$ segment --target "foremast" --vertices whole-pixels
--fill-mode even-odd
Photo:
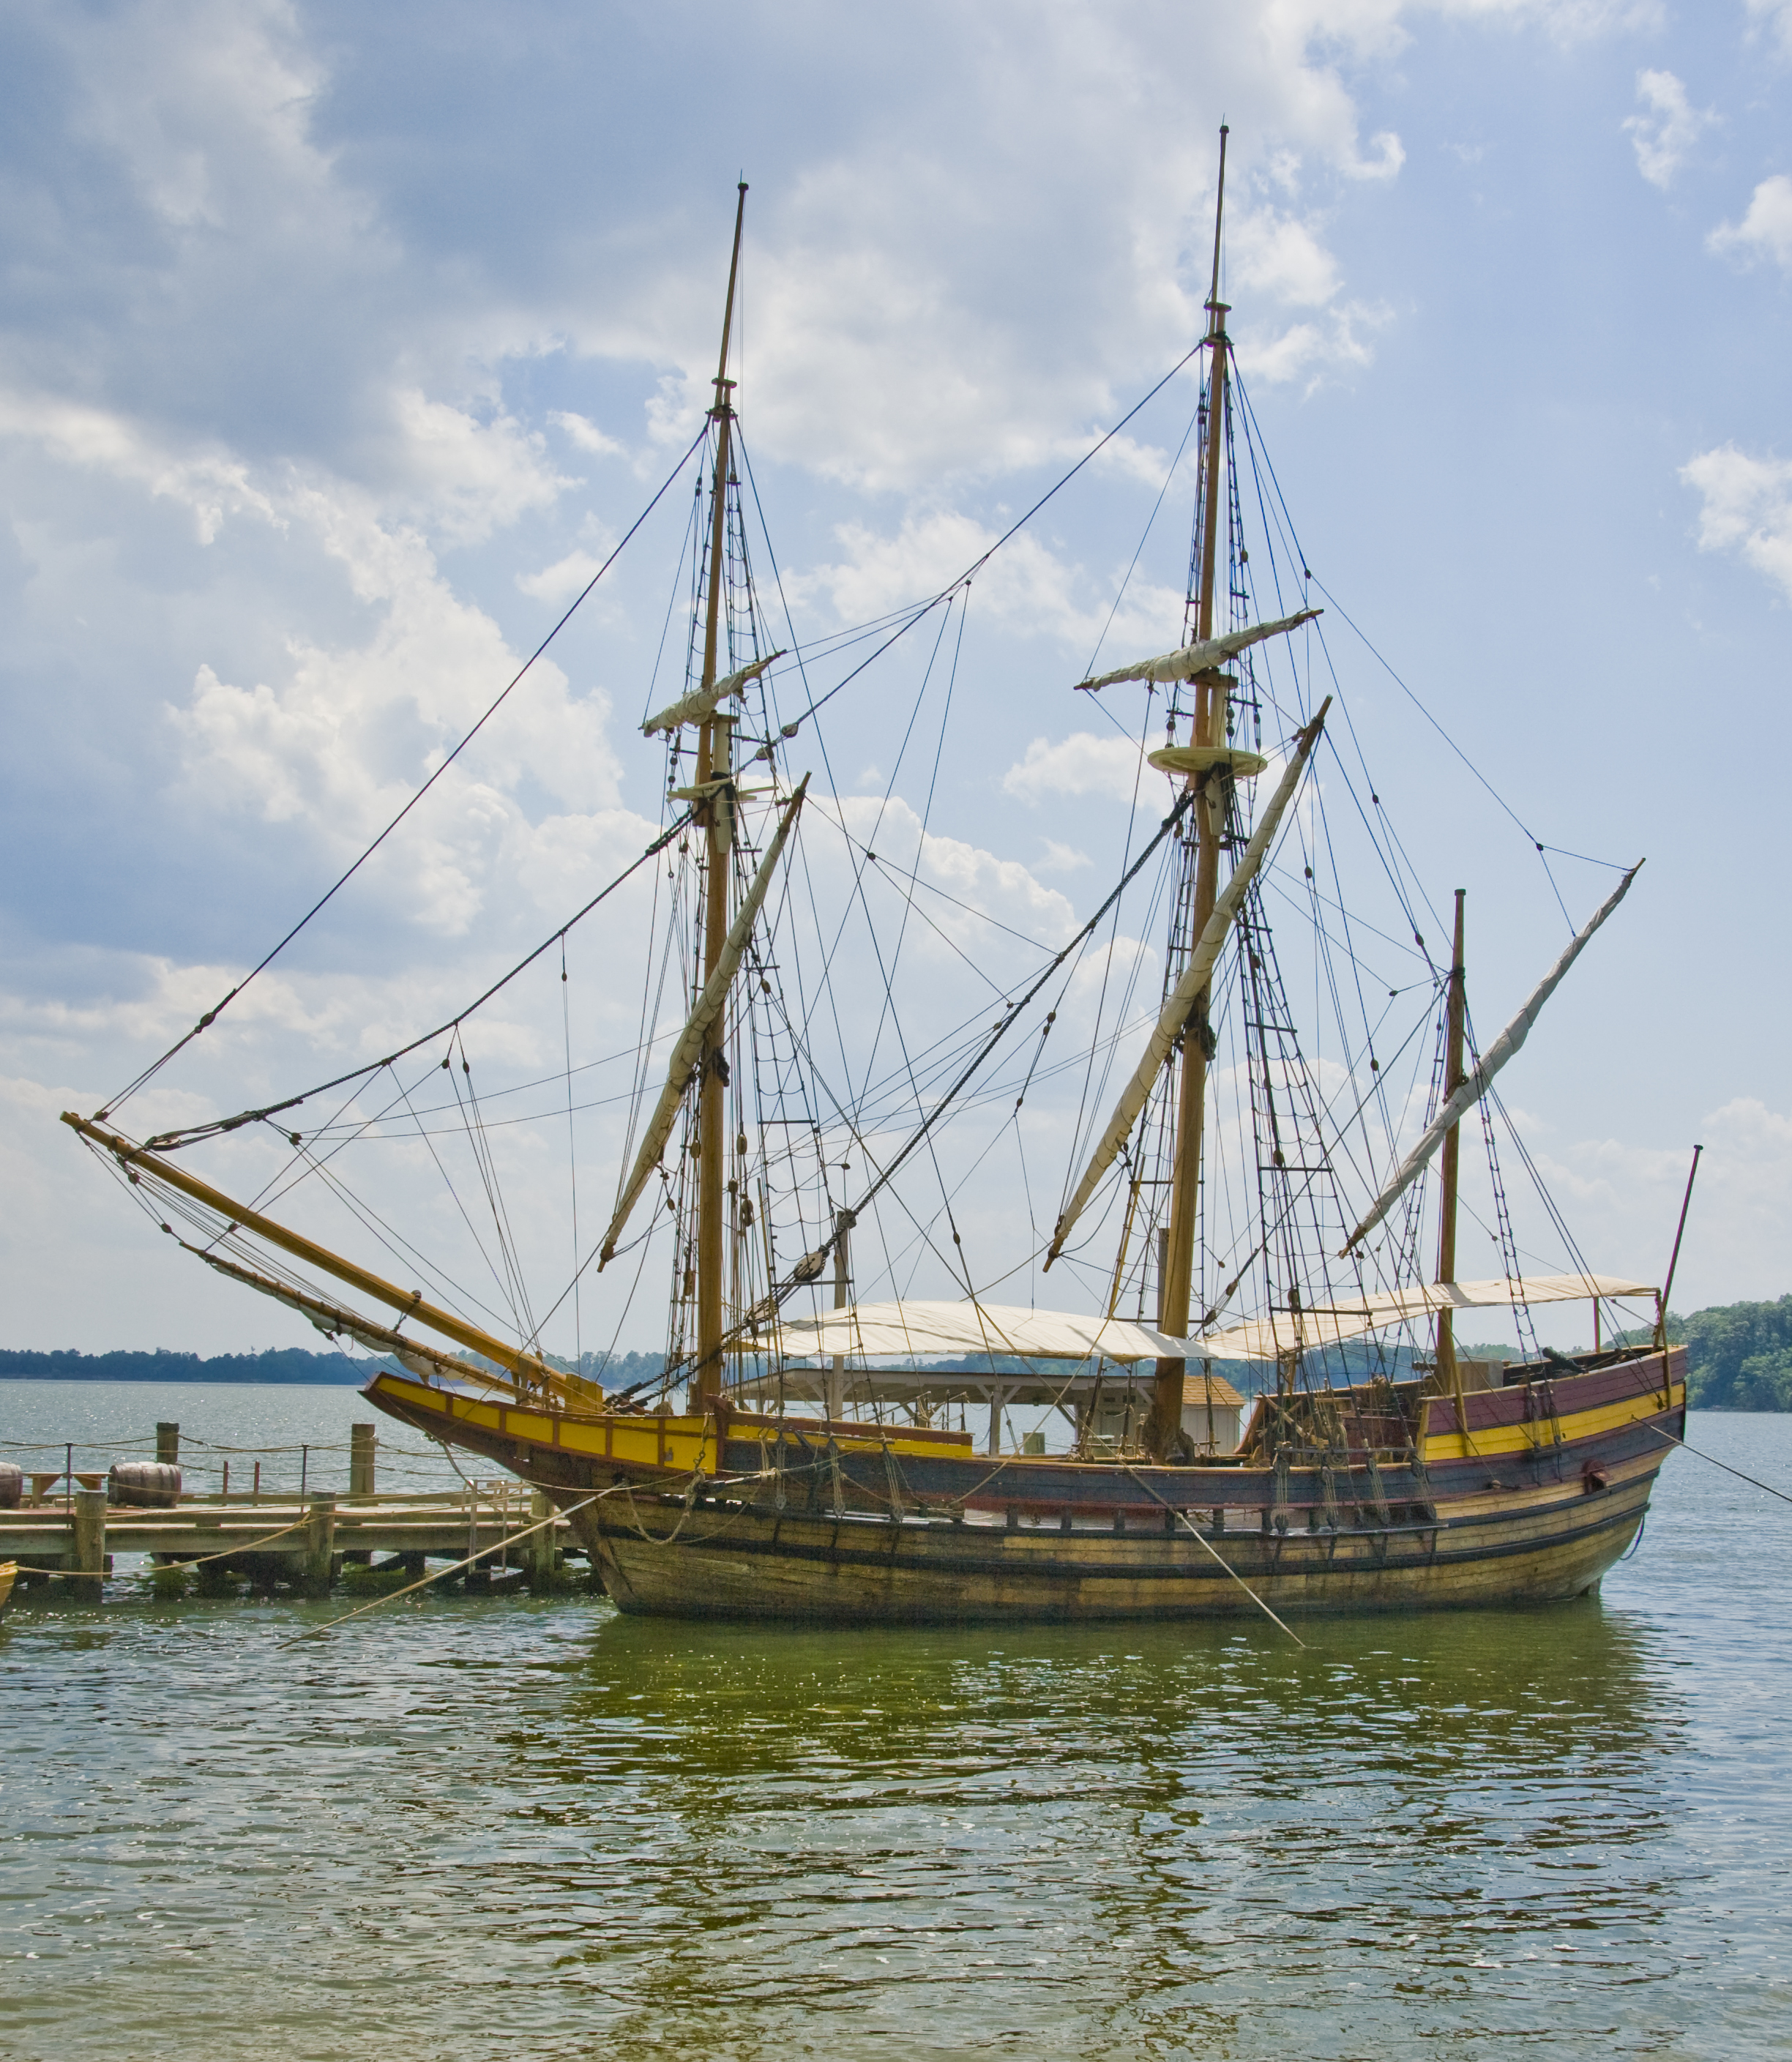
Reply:
[[[1189,1336],[1209,1049],[1209,990],[1205,987],[1194,1002],[1183,1037],[1174,1132],[1170,1218],[1160,1279],[1159,1330],[1173,1338]],[[1219,299],[1227,127],[1221,126],[1212,274],[1208,301],[1209,363],[1207,437],[1203,458],[1202,544],[1196,603],[1195,642],[1212,639],[1218,569],[1229,340],[1224,321],[1228,308]],[[1215,906],[1229,772],[1219,764],[1190,776],[1197,782],[1194,899],[1187,934],[1192,943],[1201,937]],[[1186,1362],[1181,1357],[1158,1359],[1145,1442],[1154,1458],[1167,1460],[1179,1442]],[[1198,748],[1224,744],[1231,680],[1217,667],[1196,673],[1191,742]]]
[[[724,1338],[725,1057],[727,1013],[724,1009],[705,1031],[700,1057],[698,1122],[697,1357],[689,1404],[696,1413],[709,1410],[722,1393]],[[707,987],[720,963],[728,935],[728,893],[733,824],[732,716],[718,705],[699,728],[696,785],[701,795],[696,813],[707,845],[702,986]],[[701,694],[712,695],[716,684],[724,583],[727,500],[732,460],[732,382],[727,377],[747,186],[743,180],[738,188],[737,211],[712,417],[716,432]]]

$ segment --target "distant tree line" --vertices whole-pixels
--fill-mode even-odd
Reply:
[[[1689,1349],[1688,1396],[1692,1407],[1720,1410],[1792,1412],[1792,1294],[1774,1302],[1740,1303],[1706,1309],[1683,1317],[1670,1313],[1666,1327],[1670,1342],[1686,1344]],[[1654,1334],[1646,1330],[1622,1336],[1629,1343],[1648,1343]]]
[[[72,1350],[24,1351],[0,1349],[0,1379],[188,1382],[287,1385],[363,1385],[379,1368],[396,1365],[383,1360],[352,1359],[342,1354],[288,1348],[210,1357],[161,1349],[151,1351],[122,1350],[91,1355]]]

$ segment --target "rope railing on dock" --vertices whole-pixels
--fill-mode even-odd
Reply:
[[[308,1515],[256,1541],[231,1546],[218,1552],[182,1563],[158,1564],[155,1572],[159,1576],[184,1572],[213,1562],[254,1551],[307,1527],[311,1522]],[[18,1571],[48,1580],[77,1580],[90,1583],[104,1578],[93,1570],[47,1569],[17,1563]]]

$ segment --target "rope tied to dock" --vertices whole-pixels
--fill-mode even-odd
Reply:
[[[322,1624],[306,1628],[285,1645],[294,1646],[358,1617],[388,1604],[473,1566],[475,1563],[504,1551],[516,1542],[552,1526],[610,1493],[601,1491],[564,1509],[557,1508],[547,1518],[515,1532],[507,1532],[502,1539],[449,1566]]]
[[[311,1522],[308,1514],[295,1522],[252,1542],[230,1546],[218,1551],[184,1562],[159,1564],[155,1571],[158,1575],[186,1572],[210,1563],[255,1551],[305,1527]],[[30,1574],[45,1579],[74,1579],[89,1581],[97,1579],[92,1570],[39,1569],[22,1563],[15,1564],[22,1574]]]

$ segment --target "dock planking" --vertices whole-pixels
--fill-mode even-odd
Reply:
[[[489,1584],[495,1560],[535,1591],[567,1586],[567,1555],[583,1558],[583,1546],[541,1494],[518,1482],[471,1484],[451,1491],[379,1493],[373,1426],[353,1427],[349,1493],[182,1494],[165,1506],[109,1500],[103,1473],[33,1474],[30,1494],[0,1512],[0,1563],[17,1562],[20,1590],[53,1591],[58,1603],[100,1601],[116,1555],[147,1556],[156,1574],[171,1577],[190,1567],[204,1589],[218,1590],[246,1578],[255,1587],[323,1595],[351,1569],[422,1576],[430,1559],[454,1563],[483,1557],[465,1575],[471,1587]],[[178,1426],[158,1426],[157,1460],[178,1465]]]

